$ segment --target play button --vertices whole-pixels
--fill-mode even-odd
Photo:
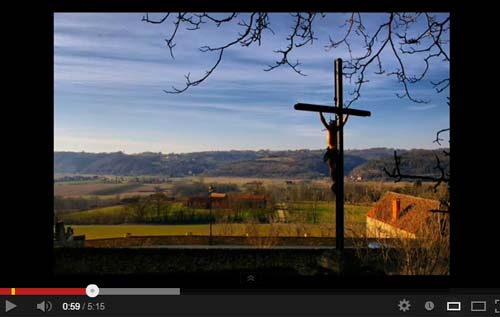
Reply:
[[[5,312],[8,312],[12,310],[17,307],[17,305],[7,300],[5,302]]]

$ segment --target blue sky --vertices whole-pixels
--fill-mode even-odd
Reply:
[[[195,32],[180,29],[174,51],[175,59],[171,58],[164,40],[170,33],[171,24],[155,25],[142,22],[143,13],[118,14],[114,13],[57,13],[54,18],[54,60],[55,129],[54,148],[58,151],[115,152],[135,153],[148,151],[168,153],[212,150],[315,149],[325,148],[325,133],[315,113],[293,111],[293,105],[298,102],[333,104],[333,60],[338,57],[347,58],[347,51],[343,48],[325,51],[328,36],[337,34],[348,15],[336,14],[318,20],[315,29],[317,41],[292,52],[292,60],[299,59],[307,76],[299,76],[286,66],[270,72],[263,72],[264,68],[280,57],[272,51],[285,46],[284,40],[294,21],[286,14],[271,15],[271,26],[275,34],[265,33],[262,45],[248,48],[236,47],[226,51],[222,63],[207,81],[181,94],[166,94],[163,90],[174,86],[183,87],[184,75],[190,72],[195,79],[211,66],[217,56],[197,51],[200,46],[218,44],[237,35],[238,27],[219,28],[206,24],[203,29]],[[417,104],[395,96],[403,91],[394,77],[370,75],[368,84],[363,88],[362,96],[352,107],[372,111],[370,118],[350,118],[345,130],[345,148],[393,147],[398,148],[437,148],[433,141],[437,130],[449,127],[449,108],[446,103],[447,91],[437,94],[428,80],[411,88],[416,98],[430,99],[429,104]],[[428,78],[435,79],[447,77],[449,72],[448,63],[434,63]],[[380,14],[371,14],[364,17],[368,28],[384,17]],[[415,58],[406,60],[411,71],[419,71],[423,61]],[[386,63],[388,70],[395,66],[395,61],[388,59]],[[352,86],[345,82],[345,96]],[[355,47],[353,51],[360,51],[361,47]]]

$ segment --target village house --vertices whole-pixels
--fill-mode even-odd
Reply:
[[[186,206],[189,208],[197,208],[208,209],[209,207],[209,198],[204,196],[191,196],[193,197],[189,197],[186,202]]]
[[[350,175],[349,178],[350,181],[355,182],[361,182],[363,180],[362,176],[358,175]]]
[[[188,198],[186,205],[189,208],[194,208],[207,209],[210,207],[210,203],[212,204],[212,208],[216,209],[217,208],[227,208],[228,203],[227,194],[223,193],[214,193],[216,192],[210,194],[210,198],[206,196],[193,196]]]
[[[266,203],[267,205],[266,199],[264,195],[244,194],[230,194],[229,197],[230,202],[234,205],[234,204],[238,204],[243,207],[245,208],[258,209],[262,209],[266,208]]]
[[[212,204],[212,208],[216,209],[219,208],[228,208],[228,195],[225,193],[220,193],[214,192],[210,194],[211,204]]]
[[[416,239],[423,230],[429,227],[429,223],[433,220],[441,221],[441,225],[443,225],[444,217],[442,213],[436,212],[432,212],[440,209],[440,201],[428,199],[392,192],[388,192],[381,197],[381,199],[367,212],[366,233],[368,238],[399,238]]]

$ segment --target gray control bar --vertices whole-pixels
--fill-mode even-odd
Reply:
[[[106,295],[180,295],[180,288],[99,288],[99,296]]]

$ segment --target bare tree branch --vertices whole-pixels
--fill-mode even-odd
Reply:
[[[235,39],[219,47],[204,46],[200,47],[200,52],[213,52],[217,53],[217,58],[214,64],[207,70],[203,76],[195,80],[191,80],[191,73],[185,74],[185,86],[182,88],[172,87],[172,90],[163,90],[167,93],[181,93],[192,87],[197,86],[208,78],[220,64],[225,50],[237,44],[247,47],[254,43],[261,44],[262,34],[264,30],[268,30],[272,33],[274,33],[269,25],[269,18],[267,13],[254,12],[250,14],[249,21],[242,20],[237,25],[243,27],[243,32]],[[213,23],[218,27],[225,23],[229,23],[238,17],[238,13],[233,13],[225,18],[217,18],[207,13],[196,14],[178,13],[174,21],[172,22],[174,26],[171,35],[165,40],[170,51],[172,58],[174,58],[173,51],[175,45],[174,40],[181,25],[187,25],[186,29],[191,31],[200,29],[202,24],[209,22]],[[147,14],[142,20],[146,22],[159,24],[168,20],[168,14],[159,20],[151,20]]]
[[[436,83],[431,81],[432,84],[438,93],[440,93],[449,87],[450,83],[450,79],[448,78],[444,78]]]
[[[380,75],[395,76],[402,85],[403,93],[396,95],[400,98],[406,98],[417,103],[426,103],[430,100],[424,100],[413,96],[410,85],[423,80],[426,76],[433,60],[440,57],[449,63],[449,54],[442,44],[447,42],[444,35],[449,32],[449,15],[440,21],[430,14],[414,13],[389,13],[386,23],[381,23],[374,33],[368,34],[359,14],[353,12],[342,27],[347,29],[339,41],[334,41],[330,36],[330,44],[325,48],[329,50],[344,44],[350,53],[350,60],[345,66],[344,76],[349,79],[354,81],[355,87],[351,93],[351,97],[346,103],[346,108],[360,98],[363,85],[368,82],[366,78],[367,70],[373,62],[377,67],[375,74]],[[424,63],[424,67],[418,74],[410,75],[407,70],[403,59],[404,55],[419,55]],[[393,57],[399,67],[394,71],[387,72],[384,68],[381,57],[388,47],[390,55],[384,54],[385,61]],[[352,46],[356,36],[361,38],[364,45],[364,55],[354,57],[352,53]],[[412,36],[407,35],[409,31],[413,30],[412,26],[423,22],[427,25],[424,31]],[[438,93],[444,91],[448,86],[445,80],[441,80],[439,85],[435,87]],[[381,41],[379,37],[386,34]],[[395,39],[401,40],[396,43]]]
[[[411,92],[411,85],[424,80],[433,60],[440,59],[445,62],[450,61],[447,45],[450,25],[450,16],[439,17],[428,13],[389,13],[387,19],[371,32],[365,27],[361,13],[352,13],[341,27],[337,41],[329,36],[329,44],[324,47],[329,51],[343,45],[347,48],[350,58],[345,64],[344,76],[354,82],[354,88],[351,94],[351,98],[346,101],[347,109],[354,102],[360,98],[363,85],[368,82],[367,72],[371,64],[376,65],[375,75],[395,76],[402,86],[403,93],[396,95],[400,98],[406,98],[417,103],[425,103],[429,101],[415,97]],[[244,18],[236,25],[243,28],[242,32],[235,38],[216,48],[202,46],[201,51],[206,52],[217,52],[217,58],[214,64],[199,79],[191,80],[190,74],[186,75],[186,83],[184,88],[176,88],[168,93],[178,93],[186,91],[189,87],[198,85],[209,77],[221,63],[224,50],[238,44],[247,48],[255,43],[260,46],[264,30],[268,30],[273,34],[268,13],[262,12],[252,12],[249,19]],[[281,57],[263,70],[268,72],[283,66],[288,66],[299,75],[306,76],[300,68],[301,64],[299,60],[292,61],[290,56],[294,49],[303,47],[307,44],[311,44],[317,39],[314,35],[314,22],[318,15],[323,18],[327,15],[312,12],[306,13],[299,13],[289,14],[294,22],[291,32],[286,38],[287,43],[286,47],[275,51]],[[151,19],[147,13],[142,20],[149,23],[158,24],[168,22],[171,17],[173,28],[169,36],[165,39],[172,58],[175,45],[174,41],[179,29],[185,24],[187,30],[199,30],[206,22],[213,23],[218,27],[233,22],[240,14],[232,13],[224,17],[217,17],[213,14],[207,13],[190,14],[186,13],[179,13],[175,14],[167,13],[159,19]],[[424,64],[423,70],[416,74],[409,74],[404,59],[404,55],[419,55]],[[439,93],[449,88],[449,77],[432,83]],[[361,40],[364,50],[360,56],[354,56],[353,46],[357,37]],[[384,66],[391,57],[399,67],[395,70],[387,71]],[[425,25],[425,29],[414,28],[418,25]]]
[[[148,13],[147,12],[145,16],[143,16],[142,21],[143,21],[154,24],[161,24],[169,17],[170,13],[167,13],[162,19],[158,20],[151,20]]]
[[[396,93],[397,98],[405,98],[416,103],[426,103],[430,101],[416,97],[412,91],[412,85],[426,80],[433,63],[450,63],[449,45],[450,15],[423,13],[388,13],[385,20],[369,31],[364,23],[362,14],[354,12],[348,16],[344,24],[340,26],[340,31],[329,37],[325,50],[331,51],[345,45],[350,57],[344,64],[343,74],[354,86],[344,107],[348,108],[361,97],[362,89],[368,81],[368,72],[375,68],[374,74],[395,77],[401,85],[402,93]],[[216,69],[221,64],[225,50],[235,46],[251,47],[254,43],[260,47],[263,37],[264,31],[268,30],[273,34],[269,14],[265,12],[250,12],[234,25],[242,29],[236,37],[228,39],[223,45],[216,47],[205,45],[199,48],[201,52],[216,54],[216,60],[203,76],[192,80],[189,72],[185,77],[185,85],[181,88],[174,87],[165,93],[181,93],[204,82]],[[314,21],[319,16],[324,19],[325,14],[312,12],[306,13],[290,13],[293,24],[291,31],[286,38],[286,47],[275,51],[280,57],[265,69],[266,73],[282,66],[289,67],[298,74],[304,76],[299,60],[292,61],[291,56],[294,50],[313,43],[317,39],[314,34]],[[217,27],[235,22],[242,14],[230,13],[222,17],[209,13],[166,13],[158,19],[151,19],[147,12],[141,21],[154,24],[162,24],[171,23],[171,30],[165,41],[172,58],[174,58],[175,39],[180,28],[185,27],[188,31],[200,30],[204,24],[212,23]],[[415,175],[400,173],[401,158],[394,152],[395,166],[391,173],[384,167],[385,174],[399,181],[404,178],[426,180],[436,182],[435,190],[441,183],[449,183],[449,174],[444,169],[438,157],[435,169],[440,173],[435,176]],[[450,86],[450,79],[447,75],[445,78],[435,78],[430,81],[437,93],[446,92]],[[417,57],[423,63],[422,68],[417,69],[405,59]],[[441,146],[441,134],[450,130],[448,127],[437,132],[434,142]],[[391,61],[397,67],[387,68]],[[449,151],[443,150],[444,156],[450,156]],[[361,52],[355,49],[362,48]]]
[[[450,131],[450,128],[445,128],[447,129],[442,129],[437,132],[436,135],[436,139],[432,142],[434,143],[438,143],[436,144],[441,145],[440,141],[444,141],[444,139],[440,138],[440,134],[446,132],[446,131]]]
[[[293,29],[292,34],[287,37],[288,44],[286,48],[275,51],[275,53],[283,55],[279,61],[275,61],[275,65],[270,65],[263,71],[270,71],[283,65],[287,65],[295,71],[298,75],[307,76],[297,67],[301,64],[298,60],[294,63],[289,62],[288,54],[295,48],[301,47],[309,43],[312,44],[315,39],[312,25],[314,20],[316,16],[316,13],[308,13],[307,17],[303,17],[301,13],[291,14],[296,19],[296,23]]]
[[[403,179],[412,179],[425,180],[429,181],[436,182],[434,188],[435,192],[441,183],[449,183],[449,173],[447,173],[442,165],[440,160],[438,156],[435,156],[436,160],[436,166],[433,168],[439,170],[439,175],[433,176],[417,175],[407,174],[401,173],[400,167],[401,161],[401,157],[397,155],[397,151],[394,151],[394,159],[395,165],[391,173],[384,166],[383,170],[390,178],[395,178],[395,182],[399,182]]]

